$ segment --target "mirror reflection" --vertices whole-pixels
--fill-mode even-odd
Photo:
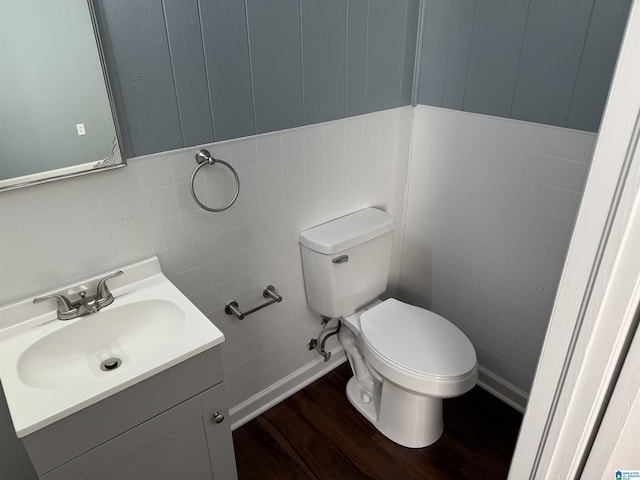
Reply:
[[[119,149],[117,133],[92,20],[93,14],[87,0],[0,0],[0,191],[102,169],[124,165]]]

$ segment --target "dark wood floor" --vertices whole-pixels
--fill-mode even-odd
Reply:
[[[395,444],[381,434],[351,406],[343,390],[352,373],[347,363],[335,370],[237,430],[233,434],[239,476],[240,480],[263,479],[379,479],[383,480],[466,479],[492,480],[506,478],[522,417],[519,413],[477,387],[461,397],[444,401],[445,430],[440,440],[431,446],[421,449],[409,449]]]

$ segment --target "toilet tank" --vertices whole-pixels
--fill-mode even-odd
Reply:
[[[367,208],[301,232],[299,236],[307,301],[311,309],[323,316],[335,318],[349,314],[374,299],[386,290],[390,263],[394,224],[394,217],[376,208]]]

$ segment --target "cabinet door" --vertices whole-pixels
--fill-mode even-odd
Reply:
[[[138,426],[172,408],[222,382],[223,374],[220,345],[207,350],[81,410],[33,433],[22,439],[37,473],[42,475]]]
[[[40,478],[44,480],[140,480],[144,479],[163,480],[187,479],[192,480],[223,480],[236,478],[235,460],[228,418],[216,424],[211,415],[216,411],[228,417],[224,385],[220,384],[196,396],[49,472]]]
[[[229,417],[226,391],[223,385],[219,385],[204,392],[199,396],[203,418],[202,421],[207,441],[213,474],[215,480],[237,480],[237,475],[230,418]],[[223,418],[217,418],[220,423],[216,423],[216,414],[221,414]]]

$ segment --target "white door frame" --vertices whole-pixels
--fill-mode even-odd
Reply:
[[[509,474],[511,480],[554,478],[563,479],[577,478],[582,475],[605,411],[635,330],[634,316],[638,302],[640,261],[640,148],[637,141],[640,136],[640,0],[635,0],[632,6],[595,149],[593,159],[542,351]]]
[[[640,330],[636,329],[636,333],[633,339],[616,384],[599,427],[582,473],[582,477],[586,479],[606,478],[614,479],[616,471],[623,470],[640,470]],[[640,318],[640,307],[636,312],[636,323]]]

